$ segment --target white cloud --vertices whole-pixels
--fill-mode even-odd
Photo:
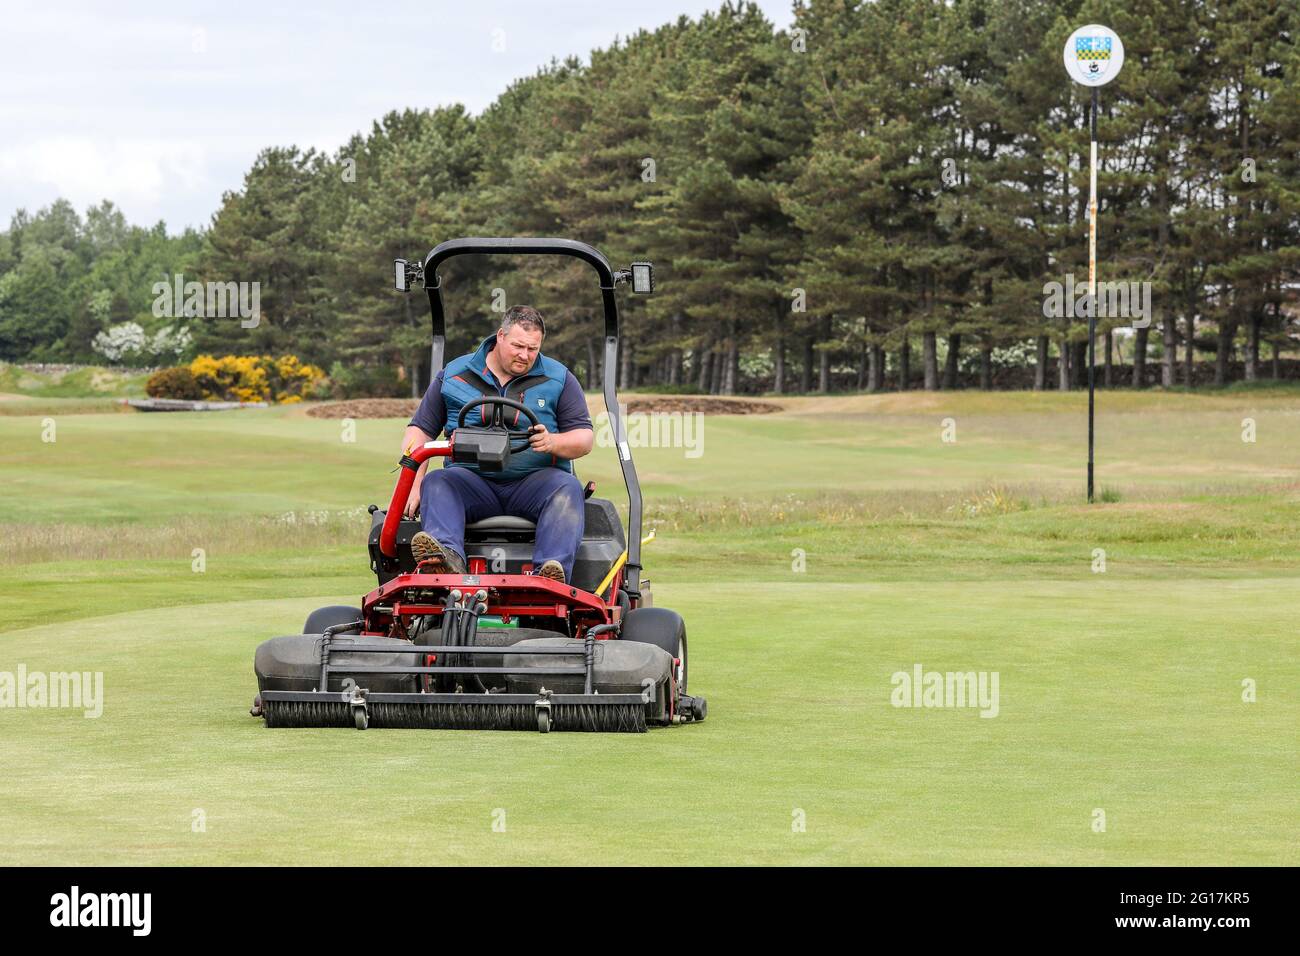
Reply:
[[[720,0],[548,0],[478,0],[470,5],[394,0],[371,7],[346,0],[319,0],[307,7],[234,0],[181,13],[170,0],[142,0],[123,12],[83,0],[65,0],[58,8],[35,4],[6,11],[0,26],[0,229],[18,207],[34,210],[62,195],[81,209],[107,198],[118,204],[131,221],[148,225],[163,217],[171,230],[207,224],[225,190],[236,189],[260,149],[274,145],[335,150],[354,132],[364,132],[388,110],[459,103],[478,113],[516,78],[529,75],[553,58],[587,55],[592,47],[719,6]],[[784,27],[790,23],[791,0],[758,0],[770,19]],[[491,52],[492,30],[506,30],[507,53]]]
[[[155,216],[145,211],[154,210],[159,216],[171,197],[194,192],[210,184],[204,149],[198,141],[138,140],[105,140],[92,137],[56,136],[0,148],[0,175],[10,188],[25,182],[40,187],[48,187],[80,209],[110,197],[124,209],[142,211],[146,222]],[[38,192],[47,195],[51,190],[43,189]]]

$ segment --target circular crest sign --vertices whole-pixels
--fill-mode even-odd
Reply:
[[[1067,72],[1074,81],[1089,87],[1103,86],[1117,76],[1124,62],[1124,48],[1122,42],[1115,32],[1102,25],[1092,24],[1077,29],[1067,40],[1062,54]]]

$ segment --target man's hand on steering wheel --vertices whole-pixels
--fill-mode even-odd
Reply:
[[[529,427],[528,431],[530,448],[534,451],[549,454],[555,454],[556,446],[556,435],[548,431],[545,425],[540,423]]]

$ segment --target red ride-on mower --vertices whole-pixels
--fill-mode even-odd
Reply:
[[[269,639],[256,650],[254,665],[260,691],[251,711],[270,727],[379,727],[644,732],[650,724],[666,725],[704,720],[707,710],[704,698],[687,695],[687,642],[684,620],[672,610],[652,606],[649,580],[641,578],[641,494],[615,391],[618,345],[617,283],[631,280],[634,293],[651,293],[654,277],[649,262],[615,272],[601,253],[585,243],[561,239],[458,239],[439,244],[420,265],[396,261],[397,289],[409,292],[413,278],[421,280],[430,300],[432,333],[430,381],[444,365],[445,321],[437,267],[449,258],[466,254],[564,255],[589,263],[599,275],[605,318],[604,398],[629,499],[626,537],[613,503],[593,496],[594,481],[586,485],[584,535],[569,584],[530,574],[535,528],[528,520],[501,515],[466,525],[467,574],[419,573],[409,543],[421,525],[401,514],[421,463],[436,456],[474,464],[484,471],[505,470],[512,454],[527,447],[527,426],[537,422],[524,400],[527,388],[512,396],[486,395],[463,406],[451,440],[431,441],[400,458],[401,472],[386,512],[371,504],[370,558],[380,586],[363,597],[361,607],[324,607],[309,615],[302,634]],[[467,425],[466,412],[479,409],[477,425]]]

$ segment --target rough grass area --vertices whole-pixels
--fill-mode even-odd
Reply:
[[[150,373],[135,370],[110,368],[94,366],[29,368],[9,363],[0,362],[0,394],[41,398],[145,397],[144,388]]]
[[[62,398],[46,399],[12,395],[0,395],[0,417],[52,417],[70,415],[134,414],[135,410],[117,398]]]
[[[88,366],[68,368],[53,366],[32,369],[0,361],[0,417],[41,417],[74,415],[132,413],[130,408],[121,404],[120,398],[144,398],[148,372]]]
[[[255,863],[362,857],[377,862],[624,863],[1295,864],[1300,661],[1295,652],[1300,556],[1300,400],[1294,392],[1247,390],[1210,396],[1166,394],[1118,398],[1099,415],[1100,503],[1082,502],[1083,397],[976,393],[786,400],[779,414],[706,417],[701,455],[677,446],[634,449],[656,538],[643,554],[657,603],[682,611],[690,629],[692,690],[710,698],[707,722],[634,736],[400,731],[270,731],[248,717],[254,647],[268,636],[296,632],[314,606],[355,602],[374,585],[365,553],[366,504],[387,502],[404,418],[340,423],[284,408],[210,414],[54,416],[57,440],[42,441],[44,414],[0,417],[0,480],[8,491],[0,528],[0,670],[103,672],[105,701],[97,720],[74,710],[0,708],[7,761],[0,788],[0,864]],[[927,670],[999,674],[998,713],[891,706],[894,673]],[[614,449],[601,446],[578,470],[623,507]],[[1242,442],[1245,418],[1253,419],[1255,442]]]

